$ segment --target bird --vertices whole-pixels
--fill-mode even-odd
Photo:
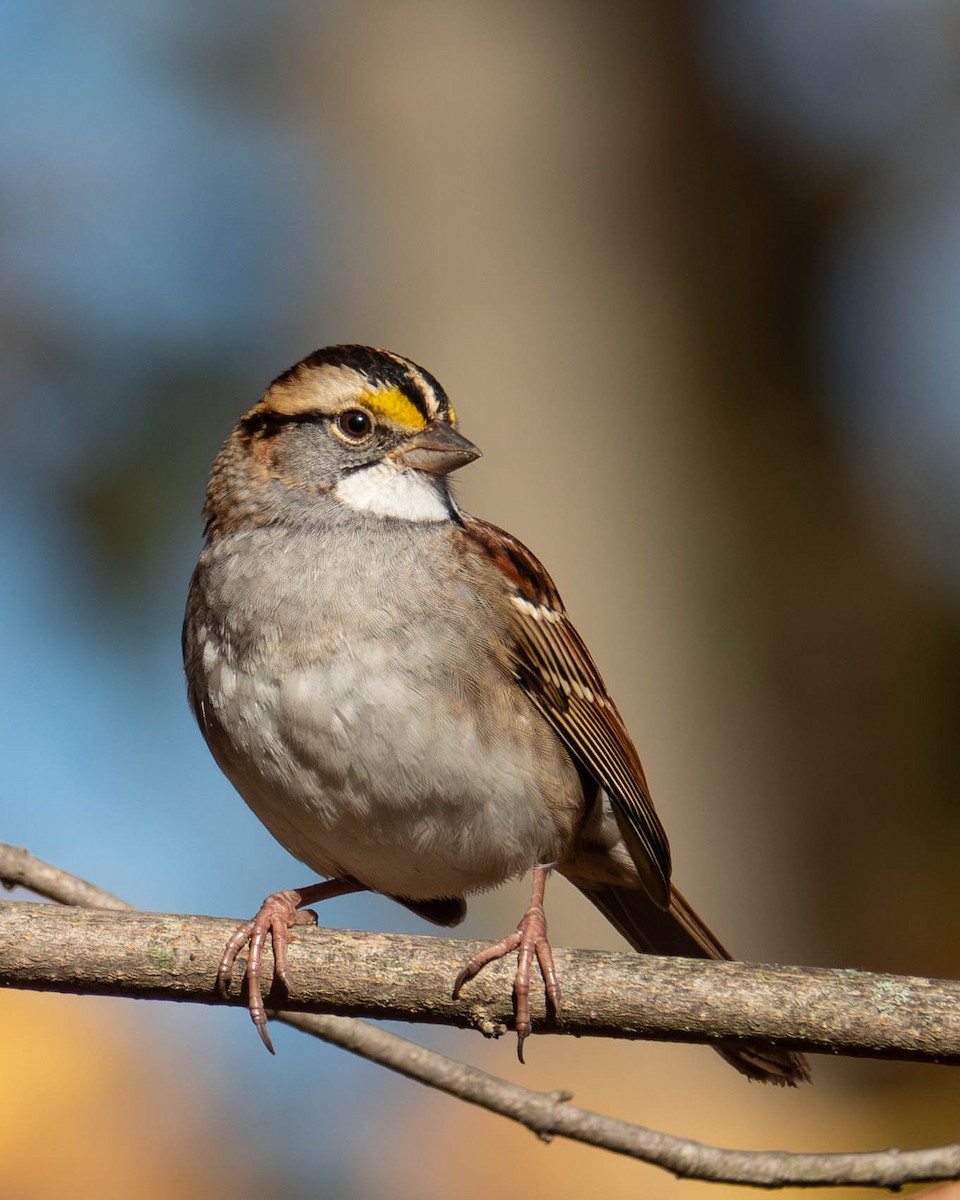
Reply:
[[[536,963],[553,1016],[560,1014],[560,984],[547,934],[544,900],[547,878],[557,872],[576,886],[636,951],[722,960],[731,955],[673,885],[669,841],[653,804],[638,752],[591,656],[543,565],[516,537],[464,511],[452,492],[450,474],[479,458],[481,451],[461,433],[448,395],[431,374],[400,354],[351,343],[318,349],[277,377],[229,434],[212,467],[204,507],[204,543],[189,586],[182,641],[189,702],[210,751],[226,777],[275,839],[323,881],[269,895],[253,919],[239,927],[224,949],[217,985],[226,994],[238,954],[246,947],[249,1014],[272,1052],[260,987],[263,946],[272,939],[275,978],[285,984],[290,927],[317,920],[306,904],[364,889],[391,898],[438,926],[455,926],[465,917],[467,897],[529,873],[531,901],[516,929],[465,963],[454,983],[454,997],[486,964],[516,951],[515,1022],[520,1060],[532,1026],[529,997]],[[793,1086],[810,1076],[802,1055],[771,1043],[731,1041],[716,1046],[723,1057],[748,1078]]]

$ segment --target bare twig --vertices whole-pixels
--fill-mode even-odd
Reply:
[[[896,1188],[908,1183],[960,1178],[960,1144],[921,1150],[842,1154],[799,1154],[722,1149],[665,1134],[571,1106],[566,1093],[536,1093],[449,1059],[361,1021],[333,1015],[281,1013],[278,1019],[422,1083],[520,1122],[545,1139],[558,1135],[640,1159],[686,1177],[767,1187],[860,1185]],[[88,937],[91,928],[102,930],[126,921],[124,960],[128,969],[139,965],[145,948],[150,982],[140,981],[138,995],[168,995],[176,990],[185,999],[195,972],[205,979],[210,992],[221,941],[215,942],[212,961],[203,961],[211,948],[201,949],[198,926],[209,922],[213,936],[222,935],[224,924],[207,918],[176,918],[136,914],[136,922],[104,914],[91,926],[35,905],[5,905],[0,908],[19,911],[27,923],[0,923],[0,984],[28,986],[23,977],[15,980],[2,974],[2,963],[16,959],[48,980],[43,986],[79,989],[67,976],[77,929],[85,932],[78,942],[88,955],[99,956],[97,937]],[[29,856],[26,851],[0,844],[0,881],[22,885],[61,902],[115,908],[126,907],[114,896]],[[826,975],[882,981],[887,997],[881,1008],[907,1007],[930,998],[930,988],[952,986],[892,977],[862,977],[837,971]],[[910,1032],[912,1058],[920,1045],[940,1059],[955,1058],[955,1048],[938,1051],[930,1034],[919,1038]],[[60,954],[30,934],[58,918]],[[409,972],[410,957],[405,958],[407,974],[420,974],[420,943],[447,945],[439,939],[393,939],[404,944],[407,956],[415,942],[418,972]],[[101,959],[98,969],[117,983],[117,965]],[[653,1000],[660,1005],[667,997],[669,984],[657,983]],[[914,1010],[910,1025],[924,1024],[924,1011]],[[879,1013],[889,1039],[889,1012]],[[753,1013],[752,1036],[763,1033]],[[338,957],[349,948],[350,942],[337,944]],[[27,941],[11,951],[8,940]],[[374,935],[340,935],[363,941]],[[316,935],[320,943],[334,931]],[[299,975],[303,962],[297,962],[293,973]],[[956,1005],[956,992],[946,997]],[[179,931],[164,923],[178,922]]]
[[[124,901],[76,876],[70,874],[32,855],[24,848],[0,843],[0,884],[10,891],[19,886],[61,904],[103,909],[126,910],[133,908]]]
[[[761,1187],[871,1186],[897,1188],[906,1183],[960,1178],[960,1143],[912,1151],[889,1150],[860,1153],[799,1153],[719,1148],[633,1124],[569,1104],[569,1092],[535,1092],[437,1054],[366,1023],[342,1017],[284,1013],[283,1021],[426,1085],[519,1122],[547,1141],[557,1135],[662,1167],[680,1177]]]

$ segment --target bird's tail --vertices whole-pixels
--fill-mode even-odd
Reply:
[[[670,907],[666,910],[659,908],[644,890],[605,884],[587,884],[573,880],[579,888],[636,950],[647,953],[711,959],[731,959],[730,954],[676,889],[672,887]],[[761,1042],[743,1042],[719,1043],[715,1048],[725,1060],[747,1077],[769,1083],[794,1086],[811,1078],[806,1058],[798,1053]]]

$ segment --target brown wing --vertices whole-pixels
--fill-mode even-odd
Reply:
[[[474,543],[495,563],[510,587],[510,627],[514,640],[514,668],[517,679],[582,768],[611,799],[620,830],[651,897],[665,909],[669,906],[671,862],[667,837],[653,806],[639,756],[583,640],[569,620],[553,582],[535,556],[515,538],[495,526],[463,514],[461,521]]]

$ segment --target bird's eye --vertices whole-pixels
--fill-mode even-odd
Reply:
[[[353,442],[362,442],[370,436],[373,430],[373,421],[369,414],[363,410],[356,409],[352,410],[346,410],[338,415],[336,419],[336,427],[340,434],[347,440]]]

